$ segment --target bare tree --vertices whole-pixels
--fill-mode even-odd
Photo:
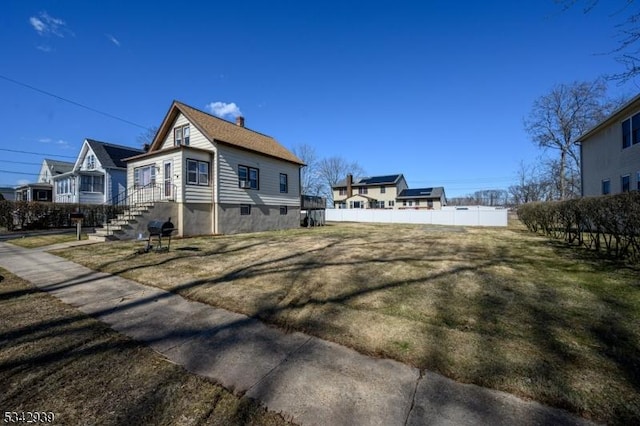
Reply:
[[[547,94],[537,99],[534,103],[528,118],[524,120],[525,129],[531,137],[533,142],[541,148],[556,150],[558,153],[556,174],[552,177],[557,180],[559,191],[558,199],[565,199],[569,196],[568,185],[568,172],[572,170],[579,170],[579,150],[575,139],[605,117],[613,106],[612,102],[606,99],[606,84],[600,79],[593,82],[577,82],[557,85]]]
[[[319,171],[319,160],[315,149],[313,146],[306,144],[302,144],[293,148],[293,153],[307,165],[301,169],[301,186],[302,194],[316,196],[321,195],[322,183]]]
[[[550,191],[551,187],[547,172],[543,171],[544,168],[539,165],[528,166],[522,161],[517,174],[517,183],[509,187],[508,191],[512,202],[517,205],[533,202],[554,199],[553,195]]]
[[[611,75],[608,78],[625,81],[640,75],[640,47],[637,45],[640,40],[640,11],[638,7],[638,3],[633,0],[618,0],[616,5],[611,1],[603,2],[609,7],[608,14],[614,17],[619,17],[619,22],[615,25],[617,40],[617,45],[609,53],[615,55],[615,59],[625,67],[626,71]],[[580,4],[584,13],[595,13],[600,0],[554,0],[566,10]]]
[[[335,156],[323,159],[318,164],[318,172],[322,185],[321,192],[329,201],[331,206],[333,203],[333,196],[332,187],[347,176],[347,174],[351,174],[354,176],[364,176],[364,169],[356,162],[348,162],[345,158]]]
[[[145,152],[148,148],[146,148],[146,147],[150,146],[153,141],[158,130],[158,126],[152,126],[138,135],[137,137],[137,141],[144,149],[145,147]]]

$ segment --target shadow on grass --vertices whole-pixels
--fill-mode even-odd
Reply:
[[[582,410],[584,406],[573,398],[572,378],[565,367],[580,369],[580,355],[558,335],[558,330],[570,330],[573,325],[564,317],[546,309],[543,305],[562,297],[556,290],[540,283],[536,284],[533,295],[519,292],[503,285],[486,271],[492,267],[509,263],[514,265],[530,263],[539,267],[558,266],[550,259],[538,259],[537,263],[530,259],[515,259],[504,246],[491,253],[479,248],[467,248],[465,254],[470,265],[461,266],[407,280],[392,280],[379,285],[369,285],[365,276],[358,277],[362,282],[353,289],[337,295],[320,298],[308,294],[284,306],[263,305],[253,317],[271,320],[284,310],[292,310],[312,305],[343,304],[367,294],[453,277],[462,272],[484,272],[483,285],[486,289],[477,300],[470,301],[477,319],[484,324],[492,324],[485,330],[478,330],[488,338],[475,347],[477,362],[472,373],[453,371],[448,354],[443,351],[446,345],[439,346],[432,345],[422,357],[421,365],[455,378],[522,394],[514,380],[534,381],[540,384],[540,392],[528,396],[580,414],[615,423],[633,420],[640,410],[614,404],[613,412],[602,414]],[[249,277],[263,277],[268,280],[272,274],[285,272],[293,275],[338,265],[392,264],[398,262],[420,262],[426,258],[402,256],[340,262],[323,260],[322,256],[310,256],[344,243],[337,239],[320,247],[240,266],[218,277],[191,281],[171,288],[172,293],[183,294],[200,287],[214,285]],[[521,315],[530,319],[531,341],[551,358],[530,359],[520,377],[514,377],[506,351],[490,336],[511,306],[510,299],[520,300],[518,306],[525,311]],[[590,331],[594,338],[606,348],[605,355],[617,365],[636,392],[640,391],[638,359],[640,355],[634,334],[614,317],[604,316],[595,320]],[[62,322],[45,322],[6,334],[0,334],[0,342],[20,337],[25,341],[47,337],[47,332],[62,324],[68,325],[85,317],[68,317]],[[248,318],[208,330],[181,328],[167,330],[166,334],[146,343],[152,344],[165,339],[191,339],[203,333],[217,334],[226,329],[240,329],[253,319]],[[457,304],[455,293],[442,291],[438,297],[438,315],[444,319],[444,324],[452,328],[460,327],[459,313],[451,308]],[[22,359],[13,364],[0,364],[0,368],[17,368],[24,362],[42,364],[50,363],[68,356],[69,350],[52,351],[44,357]],[[232,248],[229,243],[213,251],[199,253],[189,258],[223,255],[249,249],[264,242],[242,244]],[[118,304],[117,311],[127,311],[169,297],[171,293]],[[87,274],[79,280],[57,282],[49,289],[54,291],[66,286],[76,286],[102,279]],[[121,274],[138,269],[156,266],[184,258],[179,256],[143,265],[122,268],[114,273]],[[316,317],[308,321],[309,331],[320,336],[329,323]],[[450,338],[443,327],[433,327],[434,339],[444,343]],[[447,252],[434,247],[430,259],[446,260],[443,256]],[[233,339],[221,339],[217,344],[221,350],[233,345]],[[591,260],[598,267],[616,269],[606,262]],[[92,314],[99,318],[114,312],[112,308]],[[566,253],[554,251],[555,255],[562,256],[567,261],[567,269],[572,267]],[[85,350],[106,351],[108,347],[98,347]],[[289,262],[284,269],[277,262]],[[402,244],[402,240],[393,240],[388,243]],[[544,387],[552,383],[548,395]],[[340,333],[348,330],[333,330]]]

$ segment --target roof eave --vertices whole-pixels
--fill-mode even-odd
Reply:
[[[628,110],[640,107],[640,94],[636,95],[636,96],[613,112],[606,118],[578,137],[574,142],[580,143],[591,137],[596,133],[615,122],[627,114]]]

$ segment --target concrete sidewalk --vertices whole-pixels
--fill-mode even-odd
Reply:
[[[64,302],[108,324],[114,329],[134,339],[144,342],[169,359],[190,371],[210,378],[238,394],[244,394],[260,401],[268,408],[304,425],[425,425],[589,424],[585,421],[566,412],[521,399],[505,393],[470,385],[458,383],[432,372],[424,372],[392,360],[371,358],[348,348],[301,333],[286,333],[252,318],[185,299],[172,293],[107,274],[97,272],[45,252],[41,249],[30,250],[0,242],[0,266],[25,279]]]

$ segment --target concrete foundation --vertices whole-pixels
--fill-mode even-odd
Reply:
[[[213,206],[212,204],[205,203],[203,204],[179,204],[182,216],[181,219],[181,228],[179,235],[183,236],[204,235],[213,234],[212,218]]]
[[[285,215],[280,214],[280,206],[251,205],[251,211],[249,215],[240,215],[240,204],[219,204],[217,209],[218,213],[218,219],[219,233],[228,234],[255,232],[286,229],[294,229],[300,227],[300,208],[289,206]]]

